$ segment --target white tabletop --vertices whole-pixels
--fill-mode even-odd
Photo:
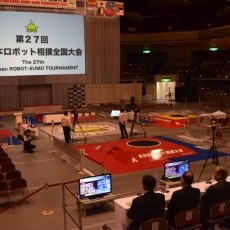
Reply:
[[[116,229],[119,230],[125,230],[129,224],[131,220],[127,217],[127,210],[129,209],[133,199],[138,196],[136,195],[132,196],[131,196],[114,200],[115,213],[116,221]],[[200,190],[203,194],[206,190],[211,184],[207,183],[208,182],[203,181],[203,182],[194,183],[192,186],[192,187],[201,189]],[[176,188],[171,188],[170,187],[169,192],[165,193],[159,191],[155,191],[157,192],[164,193],[166,202],[168,202],[171,198],[173,192],[182,188],[183,187],[174,187]],[[212,184],[215,184],[216,183],[213,179],[212,182],[211,180]],[[228,177],[227,180],[230,181],[230,177]]]

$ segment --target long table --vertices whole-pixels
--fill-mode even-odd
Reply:
[[[124,197],[126,198],[115,199],[114,202],[115,214],[117,229],[119,230],[123,230],[127,229],[128,226],[131,221],[127,216],[127,211],[130,207],[133,199],[137,197],[137,195],[133,195],[135,196]],[[206,190],[211,184],[208,183],[204,181],[203,182],[195,183],[192,186],[195,188],[199,188],[202,194],[203,193],[206,191]],[[167,203],[171,198],[173,192],[177,190],[181,189],[181,187],[177,187],[173,188],[170,188],[168,193],[164,192],[158,191],[155,192],[163,193],[165,195],[165,199]],[[230,181],[230,176],[226,179],[229,181]],[[216,183],[215,181],[212,181],[212,184]]]

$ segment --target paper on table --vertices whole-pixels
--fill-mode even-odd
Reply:
[[[126,204],[130,207],[132,203],[133,202],[127,202]]]

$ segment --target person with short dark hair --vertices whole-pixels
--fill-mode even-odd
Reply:
[[[32,131],[28,129],[26,130],[25,131],[23,135],[23,144],[24,148],[23,152],[26,153],[31,153],[35,152],[32,150],[37,147],[36,146],[32,144],[31,143],[32,137],[31,132]]]
[[[128,134],[126,129],[126,125],[128,118],[127,119],[127,114],[124,109],[122,109],[120,110],[119,119],[119,125],[121,133],[121,139],[126,139],[128,138]]]
[[[65,141],[68,145],[70,143],[71,137],[70,135],[72,126],[71,124],[71,120],[69,116],[68,115],[68,111],[66,111],[64,112],[64,116],[61,120],[61,123],[63,130]]]
[[[217,182],[218,183],[214,184],[207,188],[206,192],[201,196],[201,200],[200,205],[201,215],[202,219],[209,217],[209,211],[211,206],[217,203],[224,201],[230,200],[230,182],[227,182],[226,179],[228,175],[228,172],[226,168],[222,166],[217,166],[214,173],[214,178]],[[202,221],[203,229],[208,229],[204,221]]]
[[[140,225],[145,221],[154,218],[163,217],[165,210],[165,198],[164,194],[154,192],[154,191],[156,184],[156,180],[153,176],[149,175],[145,175],[142,180],[143,187],[145,191],[145,193],[144,194],[138,197],[133,199],[132,204],[130,208],[127,212],[127,215],[132,221],[128,227],[127,229],[130,230],[138,230],[140,229]]]
[[[173,192],[172,196],[168,204],[167,216],[170,223],[171,224],[173,224],[175,220],[175,216],[178,212],[183,211],[188,209],[192,209],[197,207],[199,203],[200,197],[200,190],[197,188],[193,188],[192,185],[194,178],[194,177],[193,173],[189,172],[185,172],[181,177],[180,183],[182,187],[182,189]]]

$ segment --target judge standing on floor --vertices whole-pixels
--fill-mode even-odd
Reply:
[[[122,109],[120,110],[119,119],[119,125],[121,133],[121,139],[126,139],[128,138],[128,134],[126,128],[126,124],[128,119],[127,114],[124,109]]]
[[[68,111],[66,111],[64,112],[64,116],[61,120],[61,124],[63,128],[64,138],[65,138],[65,142],[68,144],[70,143],[71,137],[70,135],[72,126],[70,117],[68,115]]]

